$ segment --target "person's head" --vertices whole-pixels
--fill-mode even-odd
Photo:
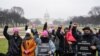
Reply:
[[[48,37],[49,35],[48,36],[48,31],[46,30],[44,30],[41,34],[42,37]]]
[[[43,43],[48,43],[49,42],[49,38],[48,31],[44,30],[41,34],[41,39]]]
[[[19,34],[19,29],[16,27],[14,27],[13,30],[13,34],[14,36],[18,36]]]
[[[65,33],[69,31],[69,28],[67,27],[65,27],[64,31]]]
[[[62,29],[62,25],[59,25],[58,28],[58,30],[61,30]]]
[[[26,39],[30,39],[31,37],[31,29],[27,29],[25,37]]]
[[[76,22],[72,23],[72,21],[69,26],[69,30],[72,29],[72,30],[77,29],[78,23],[74,23]]]
[[[72,26],[72,28],[77,28],[78,24],[79,23],[73,23]]]
[[[89,35],[93,33],[91,29],[89,28],[91,27],[84,27],[83,29],[84,35]]]

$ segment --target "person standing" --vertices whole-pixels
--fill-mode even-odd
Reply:
[[[58,26],[58,28],[56,32],[57,37],[59,40],[59,44],[57,53],[58,51],[59,55],[59,56],[63,56],[64,52],[64,33],[62,31],[62,26],[60,26],[62,25]]]
[[[78,42],[78,56],[96,56],[96,50],[97,42],[97,38],[93,33],[93,31],[89,28],[91,27],[87,27],[83,28],[84,35],[83,33],[81,41]]]
[[[77,23],[73,23],[71,22],[69,26],[68,32],[67,32],[65,37],[67,44],[67,54],[65,55],[72,56],[77,56],[77,47],[78,45],[77,44],[81,37],[81,33],[79,32],[77,28],[78,24]]]
[[[25,37],[23,40],[22,45],[21,43],[22,56],[35,56],[35,52],[36,46],[35,39],[34,41],[33,37],[31,33],[31,29],[27,29]]]
[[[9,27],[7,26],[5,26],[4,29],[3,34],[8,41],[8,49],[7,56],[21,56],[21,47],[22,39],[19,34],[19,29],[16,27],[13,28],[13,35],[8,34],[7,32]]]
[[[54,44],[52,40],[49,38],[48,32],[49,31],[45,30],[41,33],[40,41],[42,42],[38,45],[38,52],[37,56],[54,56],[55,49],[56,49]]]

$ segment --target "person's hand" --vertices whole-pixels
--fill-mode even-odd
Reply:
[[[27,50],[26,49],[25,54],[28,54],[30,52]]]
[[[69,45],[74,44],[70,41],[68,41],[68,43]]]
[[[91,46],[92,51],[93,50],[96,50],[96,46]]]
[[[50,55],[53,53],[50,51],[47,53]]]

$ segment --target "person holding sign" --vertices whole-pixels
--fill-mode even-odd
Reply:
[[[37,56],[53,56],[55,51],[55,46],[52,40],[49,39],[49,36],[47,31],[45,29],[41,34],[40,40],[41,42],[38,46],[38,52]]]
[[[94,37],[93,31],[89,28],[91,27],[87,27],[83,28],[84,35],[83,33],[81,41],[78,42],[78,56],[96,56],[96,51],[97,39],[95,35]]]

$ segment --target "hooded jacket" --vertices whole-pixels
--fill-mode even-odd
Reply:
[[[35,52],[36,44],[33,38],[31,37],[33,36],[28,36],[26,35],[21,46],[22,52],[22,56],[35,56]],[[30,52],[26,54],[25,51],[28,50]]]

